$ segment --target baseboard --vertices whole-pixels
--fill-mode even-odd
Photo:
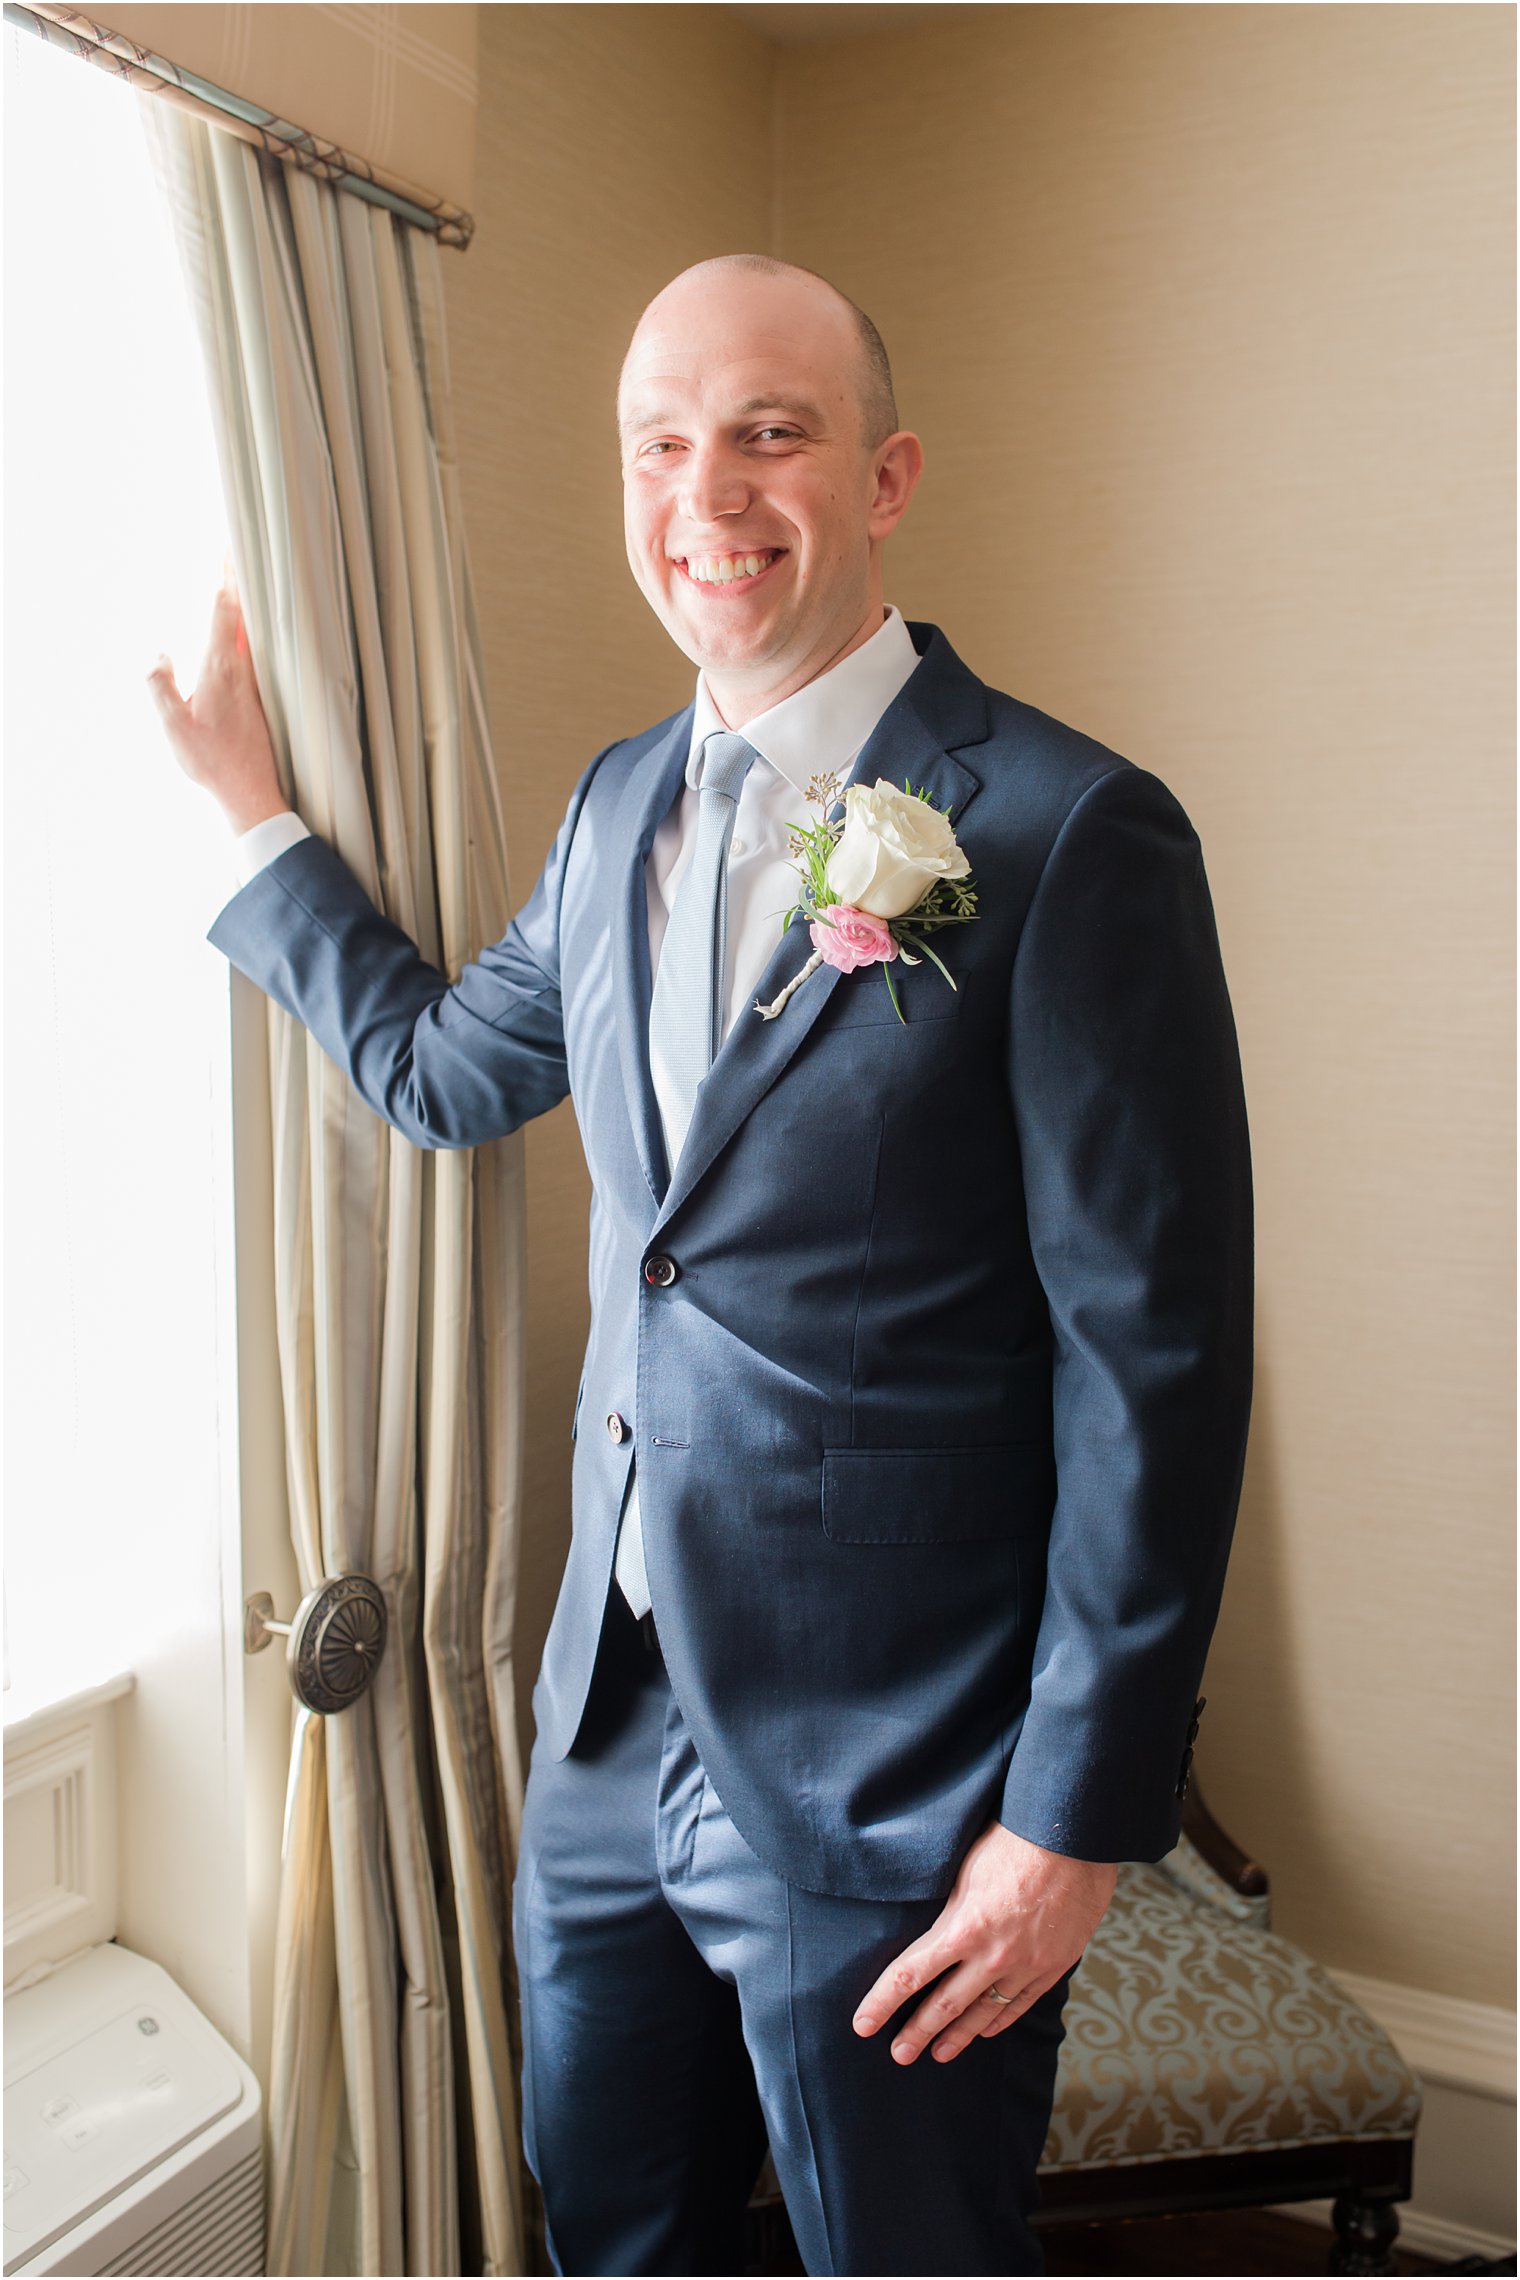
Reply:
[[[1514,2253],[1514,2239],[1420,2210],[1416,2202],[1399,2206],[1399,2247],[1441,2263],[1453,2263],[1470,2256],[1495,2261]],[[1326,2200],[1277,2205],[1276,2213],[1295,2221],[1318,2224],[1333,2230],[1332,2203]]]
[[[1428,1992],[1336,1969],[1332,1977],[1390,2036],[1423,2081],[1513,2101],[1516,2095],[1516,2013]]]
[[[1446,2264],[1470,2256],[1494,2260],[1512,2253],[1515,2244],[1514,2139],[1516,2024],[1515,2013],[1337,1970],[1334,1979],[1368,2015],[1388,2033],[1423,2083],[1424,2107],[1416,2140],[1413,2200],[1400,2208],[1400,2238],[1414,2252]],[[1329,2202],[1284,2207],[1281,2213],[1331,2222]]]
[[[1462,2225],[1417,2209],[1412,2204],[1401,2216],[1400,2236],[1402,2243],[1418,2254],[1429,2256],[1433,2261],[1449,2263],[1473,2256],[1496,2262],[1515,2253],[1515,2240],[1467,2225]]]

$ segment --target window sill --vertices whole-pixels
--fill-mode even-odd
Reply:
[[[6,1747],[33,1741],[52,1724],[69,1720],[129,1693],[136,1684],[135,1675],[127,1669],[92,1685],[61,1690],[56,1695],[34,1689],[26,1695],[7,1688],[3,1704],[3,1728]]]

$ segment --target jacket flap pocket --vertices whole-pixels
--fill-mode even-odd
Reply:
[[[832,1541],[867,1544],[949,1542],[1045,1532],[1055,1493],[1055,1466],[1048,1438],[976,1447],[825,1449],[822,1467],[822,1526]]]

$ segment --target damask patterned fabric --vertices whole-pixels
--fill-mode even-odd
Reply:
[[[1113,1901],[1074,1976],[1066,2010],[1054,2111],[1042,2161],[1044,2170],[1132,2164],[1194,2154],[1302,2144],[1325,2138],[1404,2136],[1412,2132],[1421,2105],[1418,2084],[1389,2039],[1317,1965],[1267,1929],[1269,1902],[1235,1894],[1185,1839],[1161,1864],[1122,1864]]]
[[[1239,1892],[1213,1868],[1186,1837],[1157,1865],[1165,1877],[1186,1897],[1198,1901],[1253,1929],[1264,1932],[1271,1931],[1271,1894],[1247,1895]]]

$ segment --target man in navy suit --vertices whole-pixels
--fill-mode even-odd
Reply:
[[[1029,2222],[1069,1978],[1127,1858],[1159,1858],[1175,1841],[1240,1484],[1250,1399],[1252,1266],[1249,1152],[1236,1042],[1197,835],[1157,777],[975,677],[937,630],[885,607],[882,557],[922,468],[870,320],[821,278],[746,255],[683,272],[640,319],[618,390],[628,549],[635,579],[700,678],[691,706],[584,767],[539,880],[505,934],[449,985],[285,806],[231,595],[220,599],[208,674],[186,705],[163,668],[153,678],[177,755],[239,828],[243,884],[210,938],[313,1031],[372,1107],[421,1147],[472,1146],[572,1095],[592,1177],[592,1324],[574,1422],[572,1546],[544,1657],[513,1912],[524,2014],[524,2126],[558,2271],[603,2274],[739,2270],[741,2210],[768,2142],[810,2273],[1008,2273],[1042,2268]],[[779,923],[796,892],[790,826],[827,813],[844,782],[908,786],[951,820],[885,856],[970,862],[976,915],[933,938],[945,968],[808,966],[809,930]]]

